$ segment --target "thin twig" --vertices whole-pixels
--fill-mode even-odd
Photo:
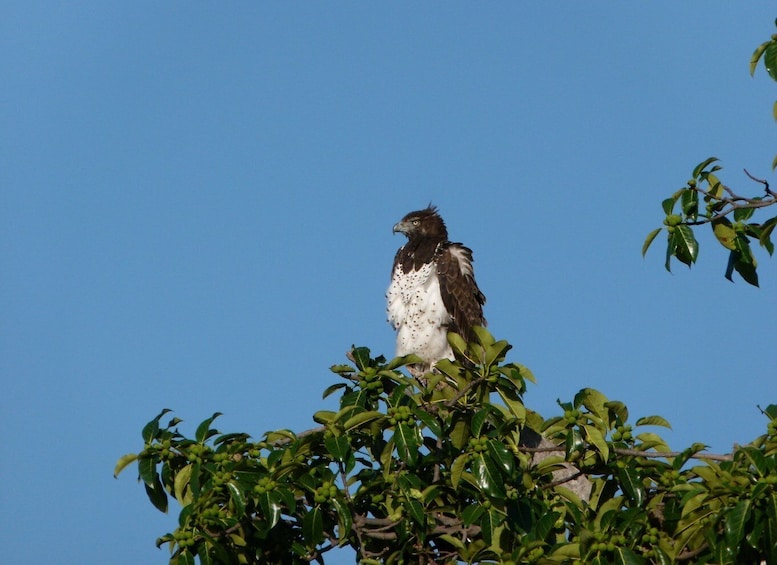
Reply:
[[[765,179],[761,179],[757,178],[752,175],[745,168],[744,170],[745,174],[751,179],[759,183],[764,185],[764,189],[766,194],[777,198],[777,193],[770,190],[769,183]]]

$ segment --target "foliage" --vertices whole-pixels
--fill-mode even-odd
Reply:
[[[704,455],[702,444],[674,454],[656,433],[636,428],[669,425],[657,415],[630,423],[627,406],[591,389],[582,389],[571,402],[558,402],[563,414],[546,420],[523,405],[526,380],[534,378],[521,364],[504,362],[509,346],[478,327],[476,343],[466,344],[454,333],[450,338],[460,360],[439,362],[439,372],[419,381],[398,371],[413,358],[371,358],[367,348],[353,348],[352,364],[331,367],[342,381],[330,386],[323,395],[340,394],[339,411],[318,411],[313,417],[321,426],[299,434],[284,430],[267,433],[259,442],[242,433],[221,434],[212,427],[218,413],[200,423],[191,439],[179,432],[177,417],[162,425],[166,409],[143,428],[144,450],[120,459],[116,474],[134,461],[151,503],[164,512],[171,497],[181,506],[177,529],[156,541],[171,548],[171,563],[276,563],[323,562],[327,552],[342,545],[354,548],[361,563],[499,562],[504,563],[748,563],[762,559],[777,563],[777,405],[766,407],[767,433],[728,456]],[[525,438],[530,429],[539,431],[553,443],[550,447],[530,447]],[[590,489],[581,496],[571,485],[582,473]],[[568,461],[580,471],[563,474]]]
[[[716,164],[718,158],[710,157],[695,167],[687,184],[661,203],[665,216],[663,228],[656,228],[648,234],[642,249],[643,257],[658,234],[665,229],[667,233],[667,242],[665,266],[669,271],[672,256],[689,267],[696,261],[700,249],[692,227],[709,224],[716,239],[729,253],[725,277],[731,281],[735,270],[748,284],[758,286],[757,263],[750,246],[750,240],[757,241],[772,256],[774,247],[771,236],[777,221],[777,215],[759,223],[751,221],[755,211],[777,204],[777,193],[771,190],[767,181],[756,178],[744,171],[751,179],[763,185],[763,195],[751,197],[741,196],[722,183],[716,173],[723,168]],[[762,61],[769,76],[777,82],[777,33],[756,49],[750,60],[750,74],[754,74],[759,61]],[[777,101],[773,108],[773,116],[777,121]],[[777,167],[777,156],[772,163],[772,171]],[[704,208],[700,210],[700,198],[704,203]]]

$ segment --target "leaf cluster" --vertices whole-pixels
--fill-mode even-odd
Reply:
[[[213,426],[218,413],[198,425],[191,439],[179,431],[179,418],[162,425],[167,409],[143,427],[143,451],[120,458],[116,474],[134,462],[151,504],[165,512],[171,498],[181,507],[177,528],[156,541],[171,548],[171,564],[324,562],[328,552],[340,546],[352,546],[360,563],[441,563],[445,562],[546,564],[577,563],[741,563],[777,559],[777,405],[763,410],[768,421],[766,434],[728,456],[705,455],[700,444],[681,452],[672,452],[661,437],[647,428],[669,424],[655,415],[630,422],[627,406],[592,389],[583,389],[569,402],[558,402],[562,414],[546,419],[523,405],[526,383],[535,379],[525,366],[505,360],[511,346],[478,327],[475,342],[467,344],[456,334],[449,336],[458,360],[439,362],[437,371],[416,380],[399,370],[416,359],[372,357],[368,348],[353,348],[350,364],[331,367],[340,380],[325,390],[324,396],[339,394],[339,409],[314,413],[318,427],[298,434],[285,429],[267,433],[257,442],[244,433],[221,434]]]
[[[717,174],[722,168],[715,157],[710,157],[697,165],[693,170],[691,179],[682,187],[661,203],[665,216],[662,227],[655,229],[648,234],[642,249],[643,257],[660,232],[665,230],[667,237],[665,267],[669,272],[671,259],[675,258],[689,267],[697,261],[699,245],[694,232],[694,227],[708,224],[719,244],[730,252],[724,277],[731,281],[735,271],[749,284],[759,286],[757,264],[750,243],[755,241],[771,255],[775,252],[771,237],[777,222],[777,215],[762,222],[752,220],[756,210],[777,204],[777,194],[770,189],[768,183],[755,179],[765,187],[763,196],[748,197],[740,196],[722,183]]]

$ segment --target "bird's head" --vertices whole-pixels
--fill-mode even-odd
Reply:
[[[409,240],[421,238],[430,238],[446,240],[448,236],[446,227],[444,221],[438,213],[436,207],[430,204],[427,208],[420,210],[411,212],[404,216],[401,221],[394,225],[393,230],[394,233],[399,232],[407,236]]]

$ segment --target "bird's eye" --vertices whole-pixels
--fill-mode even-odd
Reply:
[[[420,220],[418,219],[414,219],[412,222],[413,225],[416,226],[420,225]]]

